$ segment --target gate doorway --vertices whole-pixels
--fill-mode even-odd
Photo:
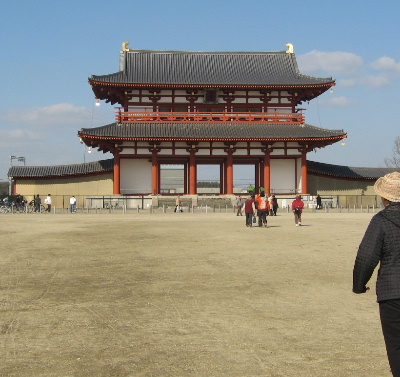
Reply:
[[[212,194],[217,195],[221,193],[221,164],[198,164],[197,167],[197,194]]]
[[[160,164],[160,193],[163,194],[176,194],[174,193],[183,194],[185,191],[185,168],[183,164]]]

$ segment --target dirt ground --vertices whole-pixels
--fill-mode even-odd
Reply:
[[[351,292],[353,263],[358,246],[372,213],[303,213],[303,226],[295,227],[292,213],[281,213],[269,219],[269,228],[245,228],[244,219],[231,213],[142,213],[124,214],[0,214],[2,227],[0,261],[0,376],[114,377],[267,377],[335,377],[358,376],[390,377],[380,325],[375,293],[375,276],[368,294],[356,295]]]

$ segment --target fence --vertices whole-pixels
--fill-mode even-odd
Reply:
[[[154,212],[163,213],[174,211],[175,206],[171,203],[165,204],[161,203],[157,206],[153,206],[153,198],[149,196],[82,196],[76,195],[77,200],[75,208],[77,213],[132,213],[147,210],[152,213]],[[329,196],[322,196],[322,209],[316,209],[315,197],[311,196],[304,196],[305,207],[305,211],[312,212],[319,211],[344,213],[345,212],[375,212],[381,210],[383,206],[379,197],[375,195],[333,195]],[[187,203],[184,206],[185,211],[194,213],[223,212],[233,212],[237,210],[234,204],[219,204],[217,200],[221,201],[221,196],[216,196],[215,199],[216,204],[210,204],[194,205],[189,197],[186,199]],[[55,196],[52,196],[52,213],[66,213],[71,212],[70,200],[70,196]],[[278,197],[279,211],[291,212],[291,202],[294,197],[285,196]],[[32,207],[26,206],[18,207],[12,204],[9,208],[0,212],[33,212]],[[45,201],[42,196],[42,203]]]

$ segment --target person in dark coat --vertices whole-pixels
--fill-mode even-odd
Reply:
[[[38,193],[34,199],[35,200],[34,204],[35,202],[35,211],[40,213],[41,211],[41,199]]]
[[[318,194],[316,198],[316,209],[322,209],[322,199],[319,194]]]
[[[276,199],[275,195],[272,195],[272,201],[271,199],[272,207],[272,215],[275,216],[277,215],[278,203],[277,199]]]
[[[388,359],[394,377],[400,377],[400,172],[392,172],[377,180],[374,187],[377,194],[381,196],[385,209],[373,216],[358,249],[353,272],[353,292],[360,294],[370,291],[366,285],[370,279],[376,266],[380,263],[376,285],[376,291],[379,307],[382,330],[385,341]]]

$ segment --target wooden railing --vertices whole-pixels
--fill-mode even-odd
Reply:
[[[293,113],[278,113],[280,112],[268,113],[230,112],[162,112],[124,112],[117,108],[116,118],[116,122],[121,123],[144,122],[258,122],[263,123],[267,122],[274,123],[305,123],[305,118],[303,112]]]

